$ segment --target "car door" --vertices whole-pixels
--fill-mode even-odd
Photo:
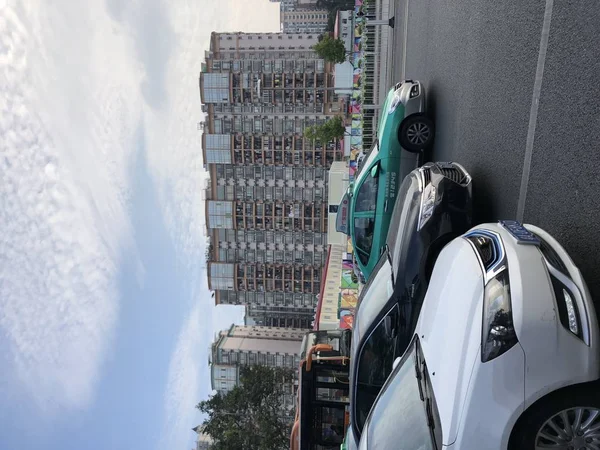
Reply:
[[[370,259],[375,231],[375,211],[367,211],[365,212],[359,212],[355,213],[353,218],[354,240],[354,250],[362,273],[367,277],[371,270],[370,263]]]
[[[376,163],[372,163],[370,167],[366,167],[359,184],[357,186],[352,198],[353,206],[352,224],[353,234],[353,243],[361,271],[365,277],[368,277],[375,263],[370,257],[372,248],[377,245],[378,235],[377,213],[378,191],[379,191],[378,178],[372,174],[372,170]]]

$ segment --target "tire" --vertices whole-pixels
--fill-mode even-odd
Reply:
[[[600,414],[598,414],[588,425],[586,420],[591,418],[590,412],[600,413],[600,395],[600,391],[597,384],[589,383],[565,388],[547,395],[532,405],[519,419],[512,433],[509,443],[509,450],[535,450],[537,444],[548,444],[554,441],[564,443],[564,447],[557,446],[556,449],[571,449],[578,450],[583,449],[587,450],[596,449],[600,443],[600,430],[591,430],[589,429],[600,425]],[[561,439],[556,431],[548,425],[551,419],[554,424],[564,430],[570,427],[571,431],[562,431],[572,440]],[[580,426],[573,429],[576,422],[577,411],[581,412]],[[565,422],[561,417],[566,417],[571,426],[562,428]],[[542,432],[552,440],[537,435]]]
[[[433,145],[435,134],[435,127],[433,121],[426,116],[421,114],[415,114],[405,119],[400,125],[398,133],[398,139],[401,147],[410,152],[417,153],[429,149]]]

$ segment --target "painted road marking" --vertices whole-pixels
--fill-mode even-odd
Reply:
[[[409,1],[410,0],[406,0],[403,20],[404,24],[403,45],[403,49],[401,73],[401,80],[405,79],[406,61],[407,44],[408,28]]]
[[[524,219],[524,213],[530,174],[533,149],[540,97],[546,56],[549,38],[552,12],[554,0],[546,0],[544,18],[541,36],[539,52],[530,113],[523,169],[517,209],[517,220],[522,222]]]

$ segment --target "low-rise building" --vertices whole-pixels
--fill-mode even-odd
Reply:
[[[255,365],[293,369],[298,367],[300,360],[300,349],[306,330],[293,328],[233,325],[227,330],[221,331],[212,345],[209,363],[211,367],[211,386],[213,390],[223,393],[227,393],[240,382],[240,367]],[[284,386],[284,398],[282,402],[282,410],[287,413],[294,410],[294,383]]]

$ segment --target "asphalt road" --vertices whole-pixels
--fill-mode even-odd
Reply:
[[[530,0],[502,0],[482,2],[478,0],[393,0],[395,12],[393,79],[390,84],[404,78],[418,79],[424,83],[428,93],[428,100],[437,128],[435,147],[427,159],[452,160],[462,163],[473,176],[477,220],[517,219],[540,226],[553,234],[565,247],[580,267],[593,295],[600,302],[600,1]]]

